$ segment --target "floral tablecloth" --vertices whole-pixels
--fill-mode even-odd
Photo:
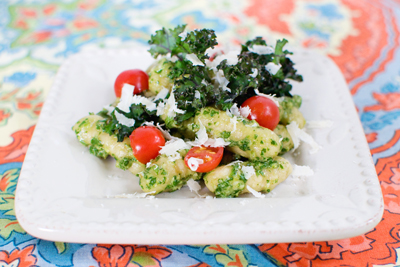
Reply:
[[[400,4],[399,0],[254,0],[242,1],[128,0],[109,1],[93,0],[69,0],[65,1],[23,0],[8,1],[2,0],[0,4],[0,266],[210,266],[392,266],[399,264],[400,230],[400,52],[399,44]],[[58,68],[65,58],[85,49],[130,47],[138,44],[143,45],[154,31],[164,26],[172,28],[178,24],[187,24],[190,29],[206,27],[215,29],[221,43],[239,43],[256,36],[263,36],[267,41],[282,38],[288,39],[291,45],[312,48],[332,58],[340,68],[348,83],[369,144],[384,196],[385,209],[383,218],[376,228],[363,235],[343,240],[321,242],[244,245],[214,244],[197,246],[172,245],[124,245],[76,244],[45,241],[30,236],[19,225],[14,213],[14,195],[19,174],[38,117]]]

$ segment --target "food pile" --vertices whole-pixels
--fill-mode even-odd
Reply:
[[[110,156],[115,158],[117,167],[139,176],[141,189],[151,195],[178,190],[189,182],[203,180],[206,187],[217,197],[235,197],[243,193],[269,192],[288,177],[292,170],[291,163],[281,156],[295,147],[293,133],[301,131],[306,122],[300,111],[301,97],[290,93],[292,87],[288,80],[302,81],[302,76],[297,74],[292,61],[286,56],[292,54],[284,49],[287,40],[278,40],[274,47],[267,45],[263,39],[258,37],[243,44],[240,51],[225,51],[217,49],[217,39],[213,30],[205,29],[186,32],[184,24],[173,29],[161,29],[151,36],[149,53],[157,60],[146,70],[127,70],[119,74],[115,81],[114,88],[117,99],[97,114],[91,114],[79,120],[73,127],[79,142],[88,147],[91,154],[104,159]]]

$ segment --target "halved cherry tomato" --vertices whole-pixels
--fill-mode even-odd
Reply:
[[[129,138],[133,153],[136,159],[140,162],[144,164],[157,157],[162,146],[166,145],[165,144],[165,140],[163,135],[161,131],[154,127],[150,126],[142,126],[135,129],[131,134]]]
[[[256,120],[259,124],[259,125],[269,129],[274,130],[279,122],[279,109],[277,105],[270,99],[266,97],[256,95],[244,101],[241,107],[249,107],[251,111],[247,118],[251,120]]]
[[[193,157],[194,158],[201,159],[205,162],[201,164],[200,163],[196,171],[197,172],[202,172],[200,173],[208,172],[216,168],[222,160],[224,148],[222,147],[207,147],[201,146],[199,147],[195,147],[191,148],[185,157],[185,163],[190,169],[188,162],[189,159]]]
[[[115,81],[114,86],[115,93],[117,97],[121,97],[121,95],[122,89],[125,83],[128,84],[135,86],[134,90],[134,94],[138,94],[143,91],[148,89],[149,88],[148,81],[149,79],[147,74],[143,71],[139,69],[133,69],[131,70],[127,70],[120,73],[117,77]]]

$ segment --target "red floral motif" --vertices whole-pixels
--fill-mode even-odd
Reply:
[[[400,197],[399,199],[400,193],[400,185],[398,184],[391,183],[381,182],[382,189],[384,196],[385,202],[384,200],[385,208],[385,209],[389,210],[394,213],[400,214]]]
[[[93,258],[97,261],[100,267],[120,267],[124,266],[131,267],[137,266],[156,267],[161,267],[161,260],[170,256],[172,252],[168,249],[164,247],[158,246],[148,246],[126,245],[97,245],[92,251]]]
[[[373,133],[366,134],[366,138],[368,143],[372,143],[377,140],[378,133],[375,132]]]
[[[127,266],[133,254],[133,246],[109,245],[99,245],[93,249],[92,253],[94,259],[98,262],[100,267],[113,266],[118,267]]]
[[[24,130],[18,131],[14,133],[11,135],[14,140],[11,144],[5,147],[0,147],[0,164],[2,164],[12,162],[23,162],[27,148],[31,138],[34,129],[34,125],[27,130]]]
[[[252,0],[248,7],[244,12],[244,13],[250,17],[255,17],[259,23],[267,26],[273,31],[279,32],[285,34],[291,34],[289,27],[286,21],[282,20],[282,16],[289,14],[293,11],[294,7],[294,0],[267,1],[263,0]]]
[[[382,110],[389,111],[391,110],[400,108],[400,93],[389,93],[385,94],[381,93],[375,93],[374,91],[373,96],[379,103],[380,104],[364,107],[364,111],[371,111]]]
[[[379,72],[383,71],[387,63],[392,61],[396,50],[399,44],[398,38],[400,34],[398,28],[396,21],[396,17],[391,10],[386,7],[382,2],[377,0],[371,1],[366,0],[362,1],[342,0],[343,4],[348,8],[356,15],[352,16],[352,22],[355,29],[357,29],[358,35],[349,35],[342,43],[340,47],[341,53],[331,57],[341,69],[345,77],[349,82],[356,78],[362,77],[366,70],[374,65],[384,49],[388,49],[384,60],[380,61],[378,66],[374,68],[368,77],[358,82],[351,91],[354,95],[360,87],[367,82],[371,81]],[[391,28],[394,36],[389,36],[388,28]]]
[[[5,110],[0,110],[0,124],[8,119],[11,115],[11,113],[9,111]]]
[[[10,252],[9,254],[7,251],[0,251],[0,263],[10,264],[14,263],[15,266],[22,267],[34,266],[37,261],[36,256],[32,254],[33,250],[35,249],[35,245],[30,245],[20,250],[17,248]]]
[[[378,224],[376,228],[366,234],[348,239],[336,241],[292,244],[288,243],[276,244],[265,244],[260,246],[260,250],[268,254],[285,265],[290,266],[355,266],[354,263],[358,266],[366,266],[392,264],[396,262],[396,249],[400,244],[400,238],[398,234],[400,230],[400,202],[399,198],[400,194],[400,152],[390,157],[379,159],[376,165],[376,169],[380,179],[385,205],[385,209],[382,221]]]

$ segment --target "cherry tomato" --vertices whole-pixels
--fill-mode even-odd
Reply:
[[[134,69],[132,70],[127,70],[120,73],[117,77],[115,81],[114,86],[115,93],[117,97],[121,97],[121,95],[122,89],[125,83],[128,84],[135,86],[134,90],[134,94],[138,94],[143,91],[148,89],[149,88],[148,81],[149,79],[147,74],[143,71],[139,69]]]
[[[157,157],[162,146],[166,145],[165,144],[165,140],[161,131],[154,127],[150,126],[142,126],[135,129],[131,134],[129,138],[133,153],[136,159],[140,162],[144,164]]]
[[[218,166],[222,159],[224,148],[222,147],[207,147],[201,146],[199,147],[195,147],[191,148],[185,157],[185,163],[190,169],[188,162],[189,159],[193,157],[194,158],[201,159],[205,162],[201,164],[200,163],[196,171],[197,172],[202,172],[200,173],[208,172],[214,169]]]
[[[277,105],[270,99],[266,97],[257,95],[250,98],[243,102],[242,107],[248,106],[251,111],[247,118],[251,120],[256,120],[259,124],[259,125],[269,129],[273,131],[279,122],[279,109]]]

